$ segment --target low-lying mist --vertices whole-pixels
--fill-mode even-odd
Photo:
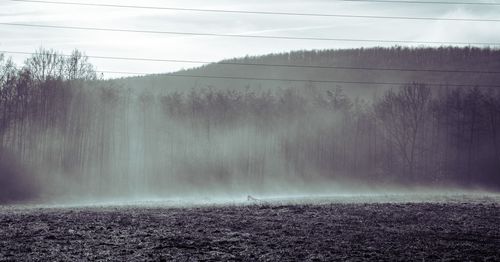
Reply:
[[[396,118],[386,123],[378,123],[394,109],[376,113],[386,100],[374,104],[357,100],[352,101],[339,90],[312,96],[297,89],[287,89],[277,93],[261,92],[213,91],[208,88],[194,89],[184,93],[177,92],[161,96],[107,87],[65,86],[64,100],[57,100],[58,96],[46,96],[56,100],[28,112],[25,117],[14,122],[2,132],[3,149],[2,166],[2,200],[48,200],[52,201],[178,199],[221,199],[244,198],[248,195],[257,197],[342,194],[353,192],[373,192],[381,189],[423,186],[450,188],[456,186],[483,186],[486,173],[453,173],[456,163],[452,163],[451,170],[441,169],[437,158],[429,158],[427,150],[440,148],[430,136],[439,132],[428,117],[422,118],[422,133],[413,138],[418,147],[410,148],[412,140],[408,140],[405,148],[394,148],[405,135],[394,133],[407,124],[385,131]],[[424,86],[410,85],[390,94],[397,95],[408,90],[423,90]],[[401,154],[414,152],[412,163]],[[476,164],[481,158],[475,154],[474,169],[483,168]],[[443,145],[450,155],[453,145]],[[499,182],[489,176],[488,183]],[[477,150],[483,150],[485,145],[481,145]]]
[[[335,176],[322,174],[298,151],[299,139],[313,139],[310,126],[314,121],[315,129],[329,129],[335,124],[336,118],[324,119],[319,115],[314,116],[301,112],[290,113],[287,109],[277,115],[261,107],[255,107],[259,112],[250,112],[242,108],[231,108],[222,101],[229,93],[210,94],[219,100],[210,105],[206,105],[207,94],[200,94],[194,90],[182,97],[179,93],[159,98],[142,94],[138,95],[124,92],[118,89],[109,89],[75,94],[59,111],[37,112],[13,124],[3,132],[5,146],[18,163],[3,158],[3,165],[8,165],[11,170],[2,175],[11,182],[1,185],[28,191],[16,193],[15,198],[28,198],[36,195],[43,199],[61,198],[80,199],[114,199],[153,199],[186,197],[211,198],[232,196],[297,194],[330,190],[335,187]],[[190,103],[176,106],[174,100],[190,96]],[[264,94],[247,99],[267,99]],[[229,102],[233,103],[244,97],[232,97]],[[47,115],[55,112],[63,114],[59,116]]]
[[[60,71],[44,72],[39,61],[58,55],[42,49],[20,71],[8,63],[0,66],[0,143],[0,202],[33,201],[87,201],[167,199],[244,199],[248,196],[261,197],[323,195],[437,189],[477,189],[498,190],[500,186],[500,92],[495,89],[472,87],[431,86],[423,82],[413,82],[396,87],[382,86],[379,95],[371,97],[350,95],[340,86],[316,85],[310,82],[280,87],[240,88],[243,83],[234,88],[205,86],[197,81],[197,87],[180,90],[167,84],[161,90],[140,86],[121,85],[124,81],[100,81],[82,53],[75,51],[67,61],[61,58],[56,66]],[[480,59],[494,51],[473,50]],[[428,52],[396,49],[388,52]],[[367,50],[366,54],[378,54],[379,49]]]

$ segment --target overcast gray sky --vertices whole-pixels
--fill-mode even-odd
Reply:
[[[16,2],[0,0],[0,22],[129,29],[218,33],[225,34],[245,34],[308,37],[434,41],[484,42],[500,42],[500,22],[432,21],[320,17],[237,14],[98,7],[84,7],[80,6]],[[370,46],[387,46],[395,44],[377,44],[373,43],[297,40],[250,39],[198,36],[182,36],[117,32],[104,32],[58,29],[20,27],[0,25],[0,50],[31,52],[41,46],[67,53],[76,48],[92,56],[112,56],[169,59],[215,61],[228,58],[307,49],[319,49]],[[211,9],[312,13],[350,14],[361,15],[463,18],[500,19],[500,6],[373,3],[326,0],[289,1],[250,0],[246,1],[224,0],[200,0],[96,1],[85,1],[79,2],[132,5]],[[90,59],[100,70],[154,73],[169,72],[194,66],[193,64]],[[26,55],[11,55],[17,64],[23,64]]]

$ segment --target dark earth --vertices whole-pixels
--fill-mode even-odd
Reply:
[[[489,199],[482,201],[443,201],[368,203],[354,202],[308,203],[277,203],[257,202],[249,204],[203,205],[192,207],[123,205],[103,207],[92,206],[82,207],[36,207],[8,206],[0,207],[0,261],[30,260],[34,261],[114,260],[123,261],[149,260],[160,261],[220,261],[319,261],[344,260],[455,261],[500,261],[500,208],[498,201]]]

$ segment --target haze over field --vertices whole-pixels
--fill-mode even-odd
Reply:
[[[246,1],[224,0],[122,0],[0,0],[0,261],[32,260],[103,261],[354,261],[500,261],[500,79],[500,0],[256,0]]]
[[[103,2],[0,0],[0,202],[69,200],[200,198],[326,194],[415,190],[498,190],[500,186],[500,33],[499,2],[329,0],[240,2],[225,0],[210,1],[210,7],[202,0],[178,1],[109,1]]]
[[[18,69],[4,59],[2,64],[1,137],[1,201],[23,200],[114,199],[209,198],[243,198],[248,195],[261,196],[355,193],[383,190],[440,189],[499,189],[499,166],[500,94],[497,88],[500,50],[449,47],[438,49],[420,48],[364,49],[309,51],[230,60],[192,70],[175,73],[181,75],[219,75],[230,68],[232,75],[243,73],[248,77],[232,79],[182,78],[160,75],[112,80],[98,80],[94,68],[82,53],[75,51],[71,57],[65,57],[52,50],[40,49]],[[334,66],[411,69],[404,72],[382,70],[353,72],[346,76],[341,69],[286,68],[269,72],[259,67],[242,69],[250,65],[231,66],[226,63]],[[328,77],[353,83],[268,81],[262,79],[323,79]],[[430,68],[448,71],[439,73],[424,71]]]

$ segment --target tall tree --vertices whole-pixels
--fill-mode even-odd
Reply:
[[[420,133],[424,126],[431,99],[431,94],[430,89],[425,84],[413,83],[402,87],[396,92],[392,90],[387,91],[385,95],[380,102],[376,104],[376,112],[382,128],[385,131],[386,137],[397,149],[405,165],[410,181],[415,181],[416,158],[418,145],[417,141],[419,137]]]
[[[39,48],[32,56],[25,61],[25,70],[29,71],[34,79],[39,83],[41,83],[51,79],[59,79],[63,78],[64,72],[64,67],[65,61],[62,56],[52,49]]]
[[[88,58],[85,54],[80,51],[75,49],[69,57],[65,60],[64,65],[64,75],[66,79],[71,80],[96,80],[97,78],[96,72],[94,67],[90,62],[89,64]]]

